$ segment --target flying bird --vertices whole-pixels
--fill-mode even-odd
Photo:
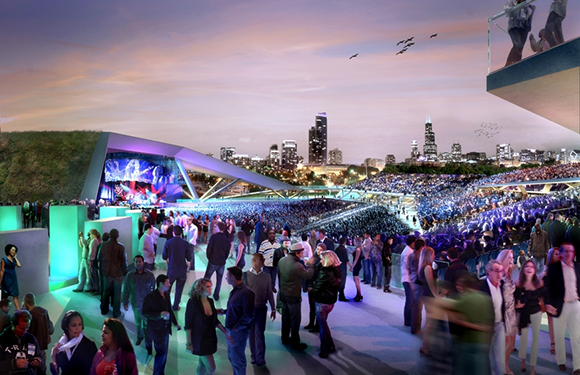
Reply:
[[[411,43],[409,43],[404,46],[404,48],[407,48],[414,45],[416,43],[413,42]]]
[[[414,35],[413,37],[411,37],[406,40],[405,40],[404,44],[405,43],[411,42],[414,38]]]
[[[406,51],[404,50],[402,50],[398,52],[397,51],[396,55],[402,54]]]
[[[402,40],[398,42],[397,45],[397,46],[401,44],[404,44],[405,42],[405,40]]]
[[[432,38],[437,37],[438,34],[436,33],[434,34],[433,34],[429,37]]]
[[[358,56],[358,53],[355,54],[349,57],[349,60]]]

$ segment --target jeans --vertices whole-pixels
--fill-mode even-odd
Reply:
[[[158,332],[153,342],[155,349],[155,358],[154,362],[153,375],[164,375],[165,366],[166,366],[168,350],[169,342],[169,331],[161,336]]]
[[[327,322],[328,314],[333,310],[334,304],[323,304],[316,302],[316,312],[317,322],[320,328],[320,332],[319,333],[321,342],[320,353],[328,354],[330,352],[335,350],[335,346]]]
[[[368,283],[372,282],[371,281],[371,260],[369,259],[363,259],[363,269],[364,273],[363,278],[363,282]]]
[[[489,352],[489,345],[481,343],[463,343],[455,342],[452,346],[452,375],[463,375],[467,374],[474,375],[486,375],[490,374],[490,369],[489,367],[490,363],[487,355]]]
[[[545,265],[546,257],[541,258],[537,258],[533,257],[532,260],[536,266],[536,274],[540,275],[543,273]]]
[[[233,338],[233,344],[226,340],[227,344],[228,359],[230,360],[233,370],[233,375],[245,375],[246,371],[247,361],[246,363],[245,349],[250,332],[250,328],[237,328],[239,329],[232,330],[228,329],[228,334]]]
[[[373,287],[376,286],[377,288],[381,288],[382,286],[383,272],[383,267],[382,262],[380,259],[379,261],[371,260],[372,274],[371,286]]]
[[[391,275],[392,267],[390,266],[385,266],[384,269],[384,283],[383,285],[385,289],[390,288]]]
[[[270,275],[271,279],[272,290],[276,289],[275,288],[277,272],[277,267],[272,267],[264,266],[263,271],[268,274]]]
[[[152,348],[152,342],[151,338],[147,335],[147,319],[143,317],[141,307],[132,306],[133,310],[135,323],[136,327],[137,339],[145,339],[146,346],[147,350]]]
[[[251,325],[250,331],[249,342],[252,364],[262,365],[265,364],[265,337],[264,333],[266,324],[268,307],[265,305],[255,307],[254,314],[254,318]]]
[[[494,324],[494,329],[489,355],[491,367],[491,374],[498,375],[504,375],[505,373],[505,326],[503,321]]]
[[[91,290],[91,283],[90,274],[88,268],[87,261],[86,259],[82,259],[80,263],[79,270],[79,274],[78,276],[79,280],[79,284],[77,288],[77,290],[85,290],[85,284],[87,284],[87,279],[88,281],[87,290]]]
[[[171,293],[172,287],[174,283],[175,281],[176,283],[176,288],[173,305],[173,309],[175,310],[179,307],[181,300],[182,295],[186,280],[187,280],[187,276],[186,275],[184,276],[176,277],[174,276],[170,277],[169,281],[171,285],[170,286],[169,293]]]
[[[99,271],[94,265],[94,260],[92,263],[93,265],[89,267],[90,277],[90,281],[92,282],[88,285],[92,284],[92,288],[95,292],[99,294],[101,293],[100,286]],[[89,289],[91,289],[90,286]]]
[[[403,282],[403,285],[405,293],[404,315],[404,325],[407,326],[411,326],[411,311],[412,311],[411,307],[413,303],[413,292],[411,288],[411,286],[409,282]]]
[[[285,296],[281,291],[279,294],[283,304],[282,313],[282,318],[281,337],[283,342],[289,341],[293,345],[298,345],[300,342],[300,337],[299,332],[301,320],[301,296],[293,297],[295,296]]]
[[[192,258],[190,263],[189,270],[194,271],[195,269],[195,245],[191,244],[189,244],[190,250],[191,250]]]
[[[417,284],[412,284],[411,288],[413,292],[413,302],[411,308],[411,333],[414,334],[420,331],[421,332],[423,303],[422,300],[423,287]]]
[[[208,262],[208,263],[204,277],[205,278],[210,279],[214,272],[216,272],[216,280],[214,292],[213,296],[215,300],[219,300],[219,293],[220,293],[223,276],[225,266],[217,266]]]
[[[109,310],[109,299],[112,293],[112,299],[113,315],[115,318],[121,315],[120,307],[121,301],[121,292],[123,277],[117,278],[111,278],[103,275],[103,283],[102,298],[100,306],[102,315],[106,315]]]

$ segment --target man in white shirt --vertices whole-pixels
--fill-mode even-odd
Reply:
[[[192,260],[189,267],[188,271],[195,271],[195,248],[197,240],[198,234],[198,230],[197,226],[193,224],[193,218],[191,217],[186,218],[187,224],[184,231],[186,236],[186,239],[190,247],[192,255]]]
[[[480,285],[480,291],[481,291],[491,296],[493,304],[494,328],[490,350],[490,355],[491,373],[495,375],[504,375],[505,371],[505,326],[504,322],[505,306],[503,295],[503,283],[502,279],[504,272],[503,265],[497,260],[490,260],[486,266],[487,278]]]
[[[560,253],[561,261],[553,263],[547,268],[547,273],[544,280],[547,291],[545,297],[546,311],[553,316],[554,328],[554,339],[556,354],[556,361],[560,370],[567,371],[565,364],[566,360],[565,337],[566,330],[568,328],[573,362],[573,374],[580,374],[580,303],[579,299],[580,287],[580,264],[574,261],[575,253],[575,249],[573,245],[565,242],[561,244]]]
[[[414,236],[411,235],[407,237],[406,242],[407,245],[401,254],[400,260],[401,264],[401,280],[404,288],[405,294],[404,317],[404,325],[411,327],[411,319],[413,299],[413,290],[411,285],[410,274],[407,264],[407,257],[414,252],[414,247],[416,239]]]
[[[365,232],[363,235],[364,239],[362,245],[363,267],[364,274],[363,275],[363,284],[371,284],[371,267],[370,252],[372,245],[372,240],[369,233]]]
[[[153,270],[154,268],[156,254],[155,253],[153,235],[153,227],[147,222],[144,226],[144,233],[140,240],[139,244],[139,248],[144,259],[145,264],[144,268],[149,270]]]
[[[304,258],[309,259],[313,256],[312,249],[309,243],[308,242],[308,235],[307,233],[303,233],[301,236],[302,241],[301,243],[304,249]]]

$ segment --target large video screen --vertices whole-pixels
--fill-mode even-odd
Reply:
[[[150,161],[138,159],[126,159],[108,159],[105,164],[105,182],[131,181],[140,182],[156,185],[160,183],[173,183],[174,177],[170,170],[167,174],[162,164],[156,163]]]

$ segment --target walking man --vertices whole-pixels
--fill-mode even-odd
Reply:
[[[211,235],[206,251],[208,262],[204,278],[210,279],[214,272],[216,272],[216,279],[215,288],[213,296],[215,301],[219,301],[219,295],[221,288],[225,264],[230,251],[230,242],[227,236],[224,232],[226,228],[224,222],[216,223],[219,228],[219,232]]]
[[[146,295],[154,291],[156,287],[155,278],[153,272],[145,268],[144,258],[140,255],[135,255],[134,260],[135,270],[128,273],[125,279],[123,293],[123,305],[126,312],[130,301],[133,311],[137,334],[137,340],[134,345],[139,346],[144,338],[146,343],[146,349],[150,352],[152,348],[152,343],[151,339],[147,334],[147,321],[143,318],[142,309],[143,303]]]
[[[99,263],[101,266],[101,272],[103,279],[102,297],[100,306],[102,315],[108,314],[109,308],[109,301],[112,290],[112,297],[113,317],[118,318],[121,314],[120,308],[121,300],[121,289],[123,281],[123,277],[127,274],[127,267],[126,254],[124,245],[118,242],[119,233],[117,229],[111,229],[109,236],[109,240],[103,244],[99,256]]]
[[[172,332],[171,327],[172,324],[176,326],[179,331],[181,329],[171,308],[171,304],[169,291],[171,286],[168,275],[161,274],[156,279],[157,289],[146,295],[143,304],[142,311],[143,315],[147,320],[147,334],[152,340],[155,347],[155,357],[153,375],[164,375],[164,371],[167,359],[169,340],[169,336]],[[151,355],[151,350],[148,348],[148,354]]]
[[[231,267],[227,269],[226,280],[233,288],[230,294],[227,305],[225,326],[228,333],[232,340],[227,340],[228,357],[232,365],[234,375],[246,375],[246,362],[245,349],[251,326],[254,315],[254,305],[255,297],[254,292],[245,285],[242,280],[243,273],[241,269],[237,267]]]
[[[168,272],[167,272],[170,282],[169,292],[170,292],[174,282],[176,282],[176,288],[173,305],[173,310],[176,311],[180,310],[180,306],[181,298],[187,277],[187,270],[192,257],[191,249],[188,243],[182,238],[182,228],[179,226],[174,226],[173,231],[174,236],[165,243],[162,257],[166,261],[168,268]]]

